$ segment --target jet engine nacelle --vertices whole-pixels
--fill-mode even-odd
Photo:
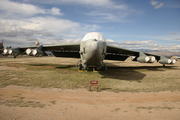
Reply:
[[[19,48],[15,48],[13,49],[5,49],[3,50],[3,54],[8,55],[8,54],[11,55],[18,55],[22,52],[19,51]]]
[[[171,59],[171,63],[169,64],[175,64],[176,62],[176,60],[175,59]]]
[[[4,49],[3,52],[4,55],[7,55],[9,50],[8,49]]]
[[[150,58],[148,62],[151,63],[152,63],[157,59],[153,56],[147,56]]]
[[[9,55],[19,55],[21,53],[17,47],[17,49],[15,48],[16,49],[11,49],[8,51]]]
[[[25,51],[27,55],[32,55],[32,53],[33,49],[27,48],[29,49],[25,49],[27,50]]]
[[[159,61],[159,63],[164,64],[171,64],[172,62],[172,60],[167,58],[161,58]]]
[[[149,61],[150,59],[150,57],[146,56],[141,56],[137,58],[137,61],[143,63],[145,63]]]
[[[32,52],[33,55],[36,56],[43,56],[44,54],[44,52],[43,51],[38,49],[34,49]]]

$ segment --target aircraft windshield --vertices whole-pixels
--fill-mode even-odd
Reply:
[[[83,41],[89,40],[90,39],[94,39],[102,41],[105,41],[104,37],[99,33],[95,32],[91,32],[91,33],[86,34],[82,40]]]

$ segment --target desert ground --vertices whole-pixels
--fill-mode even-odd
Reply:
[[[5,120],[40,120],[42,119],[47,120],[51,119],[54,120],[58,119],[67,120],[102,120],[128,120],[132,119],[137,120],[141,119],[150,120],[179,120],[180,118],[180,61],[178,61],[173,65],[166,65],[166,67],[162,67],[162,65],[156,62],[152,64],[133,62],[129,59],[123,62],[121,61],[111,61],[107,60],[103,61],[108,65],[108,71],[97,72],[93,72],[91,68],[88,72],[78,72],[78,68],[74,67],[79,59],[66,58],[44,57],[19,57],[15,59],[8,57],[0,57],[0,64],[0,119]],[[95,86],[90,92],[89,88],[89,80],[99,80],[99,88],[97,91]]]

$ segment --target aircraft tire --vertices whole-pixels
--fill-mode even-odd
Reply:
[[[79,64],[79,70],[82,70],[82,66],[83,68],[82,64]]]

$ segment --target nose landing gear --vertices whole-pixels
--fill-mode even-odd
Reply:
[[[87,72],[88,66],[87,64],[83,64],[82,66],[82,60],[79,60],[76,65],[77,68],[78,66],[79,72],[83,72],[83,68],[85,72]],[[93,72],[98,72],[102,71],[102,66],[100,65],[98,66],[97,66],[93,68]],[[102,61],[103,66],[104,66],[106,71],[107,71],[107,67],[105,63],[103,62]]]
[[[81,65],[82,60],[79,60],[76,65],[76,67],[80,68],[79,69],[79,72],[83,72],[83,68],[82,63]],[[79,65],[79,63],[80,63],[80,64]]]
[[[76,67],[80,68],[79,69],[79,72],[83,72],[83,68],[86,73],[87,71],[88,65],[84,64],[82,66],[82,60],[79,60],[76,65]],[[80,64],[79,65],[79,63],[80,63]]]

